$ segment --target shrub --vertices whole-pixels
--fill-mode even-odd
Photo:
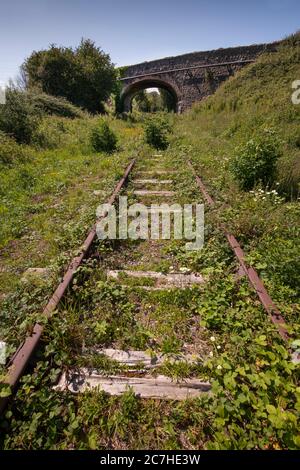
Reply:
[[[15,140],[9,137],[0,131],[0,163],[7,165],[12,165],[17,162],[23,162],[29,159],[29,154],[27,149],[22,146],[17,144]]]
[[[32,142],[34,146],[39,148],[46,149],[52,149],[57,148],[63,144],[66,144],[68,138],[66,135],[66,130],[62,118],[53,117],[47,117],[42,119],[40,123],[38,128],[34,134],[32,138]]]
[[[29,98],[26,93],[13,89],[8,89],[6,92],[6,103],[0,106],[0,130],[6,133],[20,143],[30,144],[33,134],[37,128],[40,115],[41,114],[36,106]]]
[[[63,117],[71,118],[84,117],[85,115],[84,111],[78,107],[75,106],[64,98],[52,96],[45,93],[39,92],[29,92],[27,96],[34,106],[36,106],[42,113],[52,115]]]
[[[25,78],[28,90],[34,87],[40,88],[45,94],[63,97],[75,105],[83,108],[92,113],[103,112],[104,109],[103,104],[109,97],[115,86],[116,80],[116,73],[114,67],[108,54],[104,53],[93,41],[86,39],[82,39],[81,43],[75,49],[68,47],[59,47],[52,45],[46,50],[34,51],[22,66],[22,71]]]
[[[106,121],[102,121],[99,126],[95,127],[92,131],[91,136],[91,144],[93,148],[96,152],[105,152],[110,153],[116,150],[117,144],[117,138],[114,132],[110,128]]]
[[[19,143],[31,144],[36,142],[36,136],[39,132],[41,117],[48,115],[55,115],[60,117],[73,118],[83,118],[87,114],[82,110],[73,105],[63,98],[59,98],[35,91],[25,92],[11,88],[6,93],[6,101],[5,105],[0,106],[0,130],[12,137]]]
[[[145,125],[145,141],[151,146],[159,150],[165,150],[169,144],[169,140],[170,126],[168,122],[164,117],[159,116],[148,119]]]
[[[236,149],[236,153],[230,163],[230,169],[242,190],[251,190],[258,183],[262,184],[264,187],[272,185],[273,182],[276,175],[276,163],[281,154],[279,142],[273,131],[265,131],[264,133],[253,138]]]

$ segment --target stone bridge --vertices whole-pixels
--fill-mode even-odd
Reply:
[[[141,90],[154,87],[161,88],[168,90],[174,98],[175,108],[179,113],[189,108],[194,102],[199,101],[213,93],[220,85],[223,82],[243,67],[254,61],[262,52],[275,50],[277,43],[272,43],[220,49],[203,52],[196,52],[173,57],[170,57],[129,66],[125,68],[121,80],[122,84],[121,101],[121,111],[127,112],[131,111],[131,103],[135,94]]]

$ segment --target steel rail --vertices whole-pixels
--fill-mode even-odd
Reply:
[[[158,75],[166,73],[172,73],[182,71],[197,69],[226,66],[237,65],[242,64],[253,63],[256,61],[252,59],[246,59],[244,60],[235,61],[229,62],[218,63],[208,64],[204,64],[192,66],[182,68],[166,69],[168,70],[157,71],[150,73],[146,73],[133,76],[123,77],[118,80],[123,81],[138,78],[142,78],[142,77]]]
[[[4,383],[10,386],[13,391],[16,387],[25,369],[41,338],[45,325],[36,322],[31,333],[26,337],[14,354],[8,364],[8,373],[5,379]],[[42,313],[47,319],[49,319],[63,297],[73,278],[76,271],[88,253],[96,237],[96,223],[104,218],[107,215],[105,214],[99,219],[98,219],[90,231],[80,249],[80,253],[72,259],[63,278],[45,307]],[[136,161],[134,158],[126,169],[123,176],[118,183],[107,203],[111,205],[115,203],[117,196],[124,185]],[[11,396],[0,399],[0,413],[3,411]]]
[[[286,322],[272,299],[268,293],[256,270],[252,267],[247,265],[245,259],[245,254],[238,241],[234,236],[228,232],[223,225],[222,228],[229,244],[233,251],[250,283],[256,292],[262,305],[273,323],[278,328],[278,332],[285,342],[289,342],[290,336],[286,327]],[[195,176],[197,184],[209,206],[214,206],[215,202],[208,192],[203,182],[196,172],[191,162],[187,161]]]

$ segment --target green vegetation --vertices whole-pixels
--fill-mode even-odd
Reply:
[[[61,97],[57,97],[43,93],[39,92],[36,90],[27,92],[27,95],[36,107],[44,114],[60,116],[60,117],[75,118],[84,117],[85,115],[83,111],[78,107],[73,105],[65,99]]]
[[[219,88],[215,94],[186,113],[172,119],[172,136],[164,118],[155,117],[145,126],[147,143],[156,148],[166,148],[159,161],[162,169],[171,169],[176,202],[203,202],[186,159],[191,161],[217,203],[213,208],[206,207],[205,247],[200,251],[186,252],[181,240],[164,240],[152,245],[142,241],[96,243],[89,258],[77,272],[75,281],[49,324],[35,362],[22,380],[15,398],[0,421],[2,447],[6,449],[252,449],[300,449],[299,422],[300,403],[299,364],[292,363],[290,351],[299,351],[300,277],[299,139],[300,107],[291,103],[291,83],[299,77],[300,36],[296,35],[283,42],[275,53],[263,55]],[[37,319],[41,322],[40,312],[72,256],[76,252],[93,220],[97,205],[105,200],[133,154],[138,154],[138,170],[153,168],[153,150],[143,142],[142,123],[104,118],[118,138],[118,148],[113,158],[104,154],[95,159],[90,143],[91,133],[100,121],[87,115],[73,119],[43,115],[30,138],[31,145],[21,145],[4,133],[0,133],[0,181],[1,250],[0,261],[1,315],[1,339],[7,341],[9,353],[13,352]],[[92,351],[95,346],[142,349],[165,354],[169,360],[156,371],[174,378],[197,377],[212,382],[212,392],[197,399],[178,402],[138,399],[130,390],[121,397],[111,397],[100,391],[73,395],[52,390],[61,372],[69,367],[92,367],[104,373],[127,372],[126,368]],[[292,338],[288,347],[282,340],[246,279],[238,274],[238,265],[223,233],[223,226],[237,236],[250,264],[256,268],[287,323]],[[181,270],[202,273],[206,284],[183,290],[146,291],[140,288],[151,286],[151,279],[138,279],[139,289],[128,279],[108,282],[104,273],[108,269],[158,270],[166,273]],[[42,284],[19,281],[27,267],[49,268],[49,273]],[[182,351],[197,355],[199,359],[195,364],[173,362],[172,358]],[[138,201],[129,183],[128,192],[131,203]],[[10,390],[2,386],[0,394],[8,394]]]
[[[31,144],[35,142],[39,135],[41,118],[48,115],[53,115],[70,118],[86,117],[83,111],[62,98],[59,98],[34,91],[28,92],[15,89],[12,87],[6,90],[6,103],[0,107],[0,130],[16,140],[18,143]]]
[[[0,130],[0,165],[12,166],[13,165],[28,160],[30,157],[30,151],[24,146],[18,145],[15,140],[11,138],[6,134]]]
[[[69,101],[75,105],[85,109],[92,113],[102,112],[104,109],[104,103],[109,97],[115,86],[116,73],[112,63],[108,54],[106,54],[90,40],[83,38],[80,44],[77,48],[58,47],[53,44],[48,50],[34,51],[30,57],[26,60],[22,66],[22,72],[25,84],[28,89],[37,88],[47,94],[66,98]]]
[[[145,125],[145,139],[146,143],[158,150],[164,150],[168,147],[169,143],[169,136],[171,129],[169,122],[164,115],[160,115],[153,117],[153,116],[147,119]]]
[[[274,180],[276,175],[276,167],[277,161],[280,156],[279,144],[276,138],[276,134],[266,129],[263,134],[252,139],[236,149],[236,155],[231,159],[230,168],[241,189],[248,190],[253,189],[256,185],[261,184],[265,187],[270,187],[274,184]]]
[[[110,128],[106,121],[101,121],[97,126],[93,128],[91,135],[91,144],[93,148],[96,152],[103,152],[110,153],[116,150],[117,144],[117,138],[114,132]]]
[[[182,144],[186,146],[185,154],[190,151],[195,155],[195,163],[200,160],[204,163],[197,165],[203,176],[210,180],[213,188],[220,188],[222,184],[222,179],[231,185],[228,173],[230,162],[238,147],[243,146],[251,139],[255,141],[260,140],[265,129],[271,129],[272,133],[276,136],[273,140],[276,145],[276,154],[279,150],[282,154],[277,163],[277,178],[278,186],[277,190],[288,198],[297,198],[299,194],[300,171],[299,158],[299,134],[300,112],[299,106],[293,104],[291,100],[293,82],[299,75],[299,58],[300,38],[299,33],[282,42],[278,47],[278,51],[274,53],[263,54],[255,63],[246,67],[235,76],[231,78],[210,97],[201,103],[195,105],[191,111],[181,118],[178,128]],[[227,200],[231,203],[233,192],[228,190]],[[216,165],[220,166],[216,175]]]
[[[65,245],[67,254],[71,246],[75,248],[81,243],[82,237],[90,223],[94,220],[96,205],[107,197],[139,141],[140,129],[129,127],[122,121],[111,120],[109,125],[119,136],[119,151],[115,155],[113,161],[104,153],[100,159],[94,157],[94,152],[90,144],[90,134],[98,122],[98,118],[71,119],[55,117],[42,117],[34,136],[34,142],[32,146],[19,145],[12,139],[0,132],[0,215],[1,219],[0,232],[1,261],[0,288],[2,293],[12,290],[25,269],[32,266],[44,266],[55,261],[55,257]],[[93,190],[100,191],[98,196],[93,194]]]
[[[135,95],[133,99],[132,105],[133,111],[136,111],[148,113],[160,112],[169,111],[174,111],[175,107],[174,99],[171,93],[163,89],[159,89],[157,92],[156,90],[150,91],[142,90]]]
[[[37,128],[40,115],[40,110],[28,96],[27,94],[10,89],[6,93],[6,104],[0,106],[0,130],[4,132],[11,137],[12,137],[19,143],[30,144]]]

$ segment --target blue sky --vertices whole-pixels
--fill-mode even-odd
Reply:
[[[0,82],[6,82],[9,77],[15,77],[22,62],[34,50],[45,48],[52,43],[69,46],[76,46],[82,37],[91,38],[109,54],[116,65],[125,65],[188,52],[271,41],[282,38],[300,28],[300,4],[299,0],[164,0],[122,0],[0,0]]]

